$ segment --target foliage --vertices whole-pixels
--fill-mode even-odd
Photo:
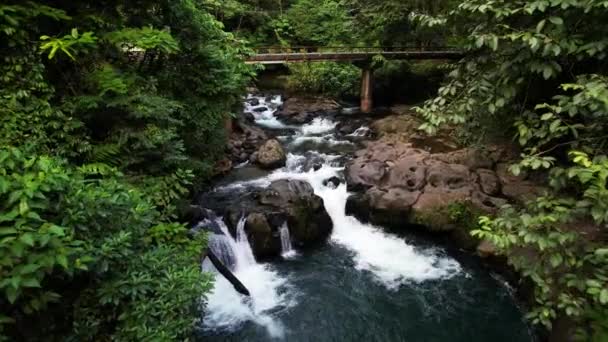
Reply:
[[[189,338],[200,314],[201,300],[212,284],[209,275],[201,273],[199,259],[205,244],[205,236],[188,236],[189,229],[177,222],[176,208],[190,193],[191,184],[207,180],[212,164],[224,153],[224,121],[237,109],[251,71],[240,58],[247,51],[210,12],[210,2],[194,0],[129,2],[15,1],[0,4],[0,43],[4,52],[0,67],[0,274],[0,340],[176,340]]]
[[[443,15],[459,1],[451,0],[422,1],[418,0],[347,0],[348,7],[352,9],[354,20],[354,25],[361,40],[367,43],[376,44],[383,46],[417,46],[440,45],[444,43],[450,35],[443,27],[444,20]]]
[[[72,169],[64,162],[50,157],[26,157],[23,152],[15,148],[0,151],[2,165],[0,181],[2,210],[1,247],[2,300],[11,305],[8,313],[15,317],[48,309],[50,303],[72,299],[76,310],[74,337],[81,339],[92,339],[96,336],[109,334],[120,340],[129,340],[163,336],[174,338],[188,335],[194,323],[192,317],[201,296],[210,287],[208,276],[201,274],[198,260],[204,241],[199,238],[193,240],[187,237],[187,230],[183,225],[172,223],[158,223],[161,216],[138,190],[125,182],[124,177],[114,169],[102,175],[88,167]],[[77,281],[83,277],[89,278],[86,283],[77,285],[80,289],[77,295],[64,292],[63,282]],[[47,333],[63,322],[51,320]]]
[[[427,102],[419,111],[427,120],[422,129],[432,133],[444,124],[459,124],[470,134],[481,136],[488,123],[505,127],[505,123],[513,123],[512,131],[522,148],[522,159],[510,168],[514,174],[526,171],[547,173],[551,192],[524,206],[516,204],[505,207],[495,218],[485,217],[480,218],[481,228],[473,232],[476,236],[491,240],[509,259],[510,263],[535,285],[535,305],[528,316],[535,322],[550,328],[556,318],[567,316],[579,323],[578,338],[588,341],[602,341],[608,339],[608,308],[606,238],[608,203],[606,148],[608,104],[606,57],[608,25],[605,20],[608,9],[608,1],[508,1],[469,0],[463,2],[447,18],[447,24],[468,39],[466,46],[468,53],[454,68],[447,83],[440,89],[437,97]]]
[[[359,92],[359,83],[361,73],[360,69],[350,64],[344,64],[332,62],[320,62],[318,63],[302,63],[289,65],[290,74],[288,78],[288,87],[292,90],[307,93],[325,94],[337,97],[348,96],[357,96]]]
[[[349,43],[353,37],[351,19],[348,14],[348,10],[341,1],[331,0],[298,0],[287,12],[286,17],[291,24],[298,45],[310,45],[314,46],[323,45],[341,44]]]

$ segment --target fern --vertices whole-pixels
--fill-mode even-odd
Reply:
[[[93,175],[108,176],[112,175],[117,176],[121,175],[121,174],[116,167],[113,167],[107,164],[101,163],[93,163],[91,164],[85,164],[78,167],[77,170],[84,175]]]
[[[88,157],[88,161],[95,163],[101,163],[115,167],[120,165],[123,153],[123,149],[121,145],[117,143],[106,143],[104,144],[94,145],[89,153]]]

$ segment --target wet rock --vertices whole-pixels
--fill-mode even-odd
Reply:
[[[262,107],[257,107],[252,109],[253,112],[259,113],[263,112],[268,111],[268,108],[264,106],[260,106]]]
[[[500,181],[498,177],[494,171],[487,169],[479,169],[475,171],[479,177],[479,182],[481,189],[485,194],[494,196],[500,194]]]
[[[266,189],[262,193],[259,198],[259,203],[268,206],[279,209],[288,225],[292,239],[297,245],[304,245],[323,240],[330,234],[332,227],[332,222],[324,207],[322,199],[314,194],[314,190],[306,181],[280,180],[274,182]],[[278,230],[282,222],[277,221],[275,226]]]
[[[246,218],[245,229],[256,257],[262,259],[280,256],[281,250],[280,235],[279,231],[282,225],[287,224],[294,246],[298,246],[303,248],[313,246],[324,241],[330,234],[333,227],[332,221],[324,207],[322,199],[314,194],[314,190],[308,182],[292,180],[280,180],[271,183],[267,188],[243,192],[213,192],[203,195],[199,200],[200,206],[214,211],[219,216],[223,217],[231,234],[236,237],[237,224],[242,218]]]
[[[250,98],[245,101],[252,106],[258,106],[260,103],[259,99],[254,97],[255,98]]]
[[[341,184],[341,179],[335,176],[333,177],[332,177],[323,181],[323,185],[326,186],[328,186],[334,188]]]
[[[243,115],[244,119],[248,122],[252,123],[255,122],[255,118],[253,114],[248,112],[244,112]]]
[[[188,222],[190,226],[196,226],[200,222],[204,220],[212,220],[216,218],[216,216],[213,211],[210,210],[198,205],[184,205],[179,207],[179,217],[182,222]]]
[[[233,163],[239,163],[248,160],[251,153],[255,152],[268,139],[265,132],[243,118],[240,118],[234,122],[234,129],[229,138],[227,150],[230,158]]]
[[[260,258],[271,257],[280,252],[280,241],[273,236],[273,231],[264,214],[255,212],[256,213],[250,213],[247,217],[245,225],[245,229],[247,233],[255,255]]]
[[[347,166],[346,177],[349,190],[354,191],[366,189],[380,182],[386,174],[386,166],[383,161],[375,160],[367,160],[356,160]]]
[[[254,160],[257,163],[262,167],[268,169],[276,168],[284,166],[286,161],[286,155],[284,150],[280,143],[276,139],[272,139],[267,141],[264,145],[262,145],[258,151]]]
[[[410,137],[400,137],[393,134],[386,134],[379,140],[367,143],[365,149],[356,152],[356,157],[347,164],[345,172],[348,189],[358,193],[347,201],[347,212],[372,223],[402,226],[408,223],[422,225],[432,231],[449,231],[454,238],[460,240],[469,247],[474,249],[477,244],[475,240],[470,238],[467,230],[472,224],[462,224],[463,216],[469,221],[476,221],[476,215],[494,213],[509,200],[525,194],[534,196],[533,184],[521,179],[514,179],[505,175],[500,169],[492,170],[499,158],[505,154],[498,149],[487,148],[482,151],[470,148],[438,153],[433,153],[417,147]],[[397,129],[407,129],[409,121],[395,121],[385,120],[383,129],[390,131],[391,126],[399,123],[405,126]],[[475,215],[463,214],[475,212]]]
[[[324,115],[338,113],[341,107],[334,101],[330,99],[319,97],[290,97],[284,101],[282,108],[275,113],[276,116],[285,121],[291,123],[301,124],[309,122],[315,117],[322,113]]]

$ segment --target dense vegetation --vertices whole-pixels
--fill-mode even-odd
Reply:
[[[514,175],[535,173],[546,176],[548,189],[544,195],[522,207],[505,207],[497,217],[482,217],[481,226],[474,234],[492,241],[520,273],[534,284],[536,304],[528,316],[535,322],[550,328],[555,319],[567,317],[577,323],[580,340],[597,341],[608,340],[608,173],[608,59],[608,1],[594,0],[508,1],[464,0],[446,18],[446,25],[468,39],[465,45],[469,55],[454,67],[447,83],[439,91],[439,96],[427,102],[420,110],[428,122],[422,127],[431,133],[445,123],[461,125],[461,130],[470,142],[479,142],[480,132],[493,133],[498,126],[504,132],[505,123],[512,123],[512,133],[521,147],[521,161],[510,168]]]
[[[242,46],[210,13],[214,4],[195,0],[161,1],[48,1],[4,1],[0,6],[0,45],[2,49],[0,90],[0,340],[18,336],[32,340],[169,340],[189,337],[198,316],[201,298],[211,285],[210,277],[200,272],[200,254],[204,245],[204,236],[189,237],[186,227],[176,221],[178,203],[189,195],[189,184],[206,180],[224,149],[224,124],[242,95],[250,72],[239,59]]]
[[[432,134],[444,125],[458,126],[458,136],[467,144],[481,144],[500,138],[514,137],[522,152],[520,161],[511,168],[513,173],[545,180],[546,194],[525,205],[509,206],[493,217],[482,217],[474,235],[492,241],[520,274],[534,285],[534,305],[528,315],[533,322],[549,328],[559,319],[568,318],[577,326],[580,340],[608,341],[608,37],[608,0],[438,0],[148,0],[128,1],[8,0],[0,5],[0,197],[0,340],[18,336],[34,340],[170,340],[187,338],[192,332],[202,299],[213,282],[201,272],[198,259],[205,242],[204,236],[189,236],[187,228],[177,220],[179,206],[188,196],[193,184],[207,181],[225,149],[224,122],[237,109],[251,72],[239,59],[253,46],[429,46],[456,45],[467,51],[466,57],[451,67],[449,77],[437,95],[418,110],[427,121],[421,128]],[[351,64],[321,63],[290,66],[289,86],[297,90],[343,96],[358,95],[359,70]],[[390,77],[410,77],[419,66],[374,59],[378,84],[388,90],[394,87]],[[436,68],[431,65],[424,70],[434,75]]]

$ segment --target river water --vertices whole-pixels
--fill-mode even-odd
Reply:
[[[456,250],[448,250],[435,242],[411,233],[398,235],[362,222],[344,212],[348,195],[345,184],[324,186],[323,181],[335,176],[342,179],[345,162],[358,147],[358,143],[369,131],[364,125],[348,133],[339,133],[337,129],[340,120],[350,120],[349,116],[318,117],[308,124],[293,127],[282,122],[274,115],[275,108],[281,104],[281,97],[260,98],[255,107],[246,102],[245,110],[253,114],[258,125],[274,131],[289,153],[286,167],[270,173],[262,172],[251,165],[243,165],[226,178],[214,191],[234,193],[256,187],[264,187],[277,179],[295,179],[308,181],[322,199],[334,225],[333,232],[327,244],[314,250],[296,251],[290,244],[287,226],[281,228],[283,259],[267,263],[257,263],[245,235],[243,221],[239,222],[235,238],[231,236],[220,217],[214,222],[225,234],[210,235],[210,246],[251,292],[251,298],[240,296],[223,277],[217,275],[214,291],[209,295],[198,337],[203,341],[478,341],[506,342],[534,340],[509,287],[497,276],[484,269],[476,258]],[[202,269],[211,272],[217,272],[206,260]],[[264,106],[269,110],[254,111]]]

